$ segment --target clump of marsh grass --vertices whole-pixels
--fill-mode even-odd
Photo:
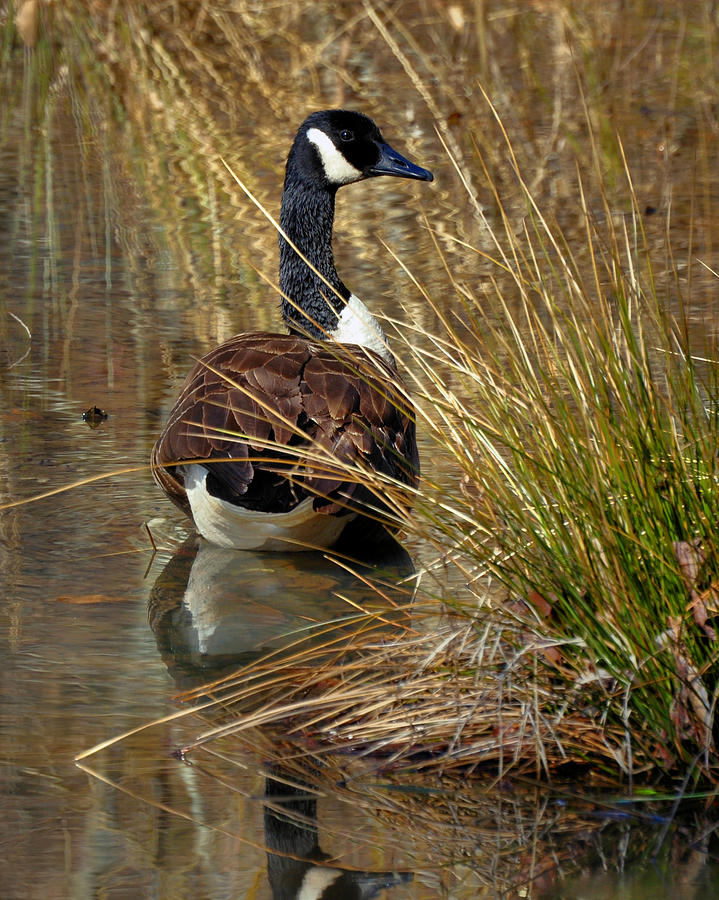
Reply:
[[[282,739],[310,748],[312,757],[330,766],[330,758],[352,752],[351,768],[365,759],[368,767],[385,772],[467,772],[487,763],[500,770],[534,771],[540,764],[547,772],[562,764],[584,762],[592,745],[600,756],[611,752],[611,745],[621,740],[620,730],[601,727],[599,709],[572,709],[570,697],[555,698],[549,679],[541,677],[538,658],[552,649],[546,640],[528,639],[519,653],[507,635],[519,627],[505,620],[507,632],[500,641],[497,628],[488,624],[478,636],[475,623],[432,623],[431,638],[423,621],[430,611],[415,611],[412,624],[393,640],[363,629],[350,643],[344,637],[333,653],[331,642],[293,654],[259,661],[231,677],[185,696],[186,701],[212,695],[224,721],[202,732],[184,751],[189,753],[224,736],[246,733],[260,726],[273,733],[280,722]]]
[[[325,751],[371,755],[381,769],[467,770],[486,763],[500,769],[531,766],[552,773],[562,764],[584,762],[627,775],[683,772],[715,781],[717,574],[717,361],[709,347],[695,354],[683,314],[689,299],[677,291],[674,305],[661,300],[653,257],[637,208],[617,218],[606,202],[602,226],[587,213],[582,263],[556,226],[544,218],[527,191],[528,217],[518,231],[495,195],[500,228],[488,227],[496,252],[479,253],[493,269],[490,291],[479,297],[451,278],[461,313],[451,318],[435,307],[440,329],[411,336],[408,345],[419,415],[440,456],[450,459],[458,475],[453,485],[433,483],[431,470],[424,480],[412,529],[468,580],[470,592],[446,594],[443,600],[461,617],[438,625],[417,608],[416,632],[386,645],[359,641],[350,654],[329,659],[307,653],[277,666],[273,661],[251,668],[229,683],[211,688],[231,720],[197,738],[200,745],[230,731],[282,723],[283,733]],[[487,595],[481,575],[488,575],[494,590]]]
[[[612,685],[602,715],[605,732],[625,732],[617,761],[624,772],[695,765],[711,778],[716,778],[715,731],[717,640],[712,618],[719,612],[717,524],[719,511],[717,447],[719,443],[717,357],[712,347],[692,345],[679,278],[673,279],[674,303],[666,302],[655,275],[655,262],[633,197],[632,212],[616,217],[605,199],[603,228],[587,212],[582,264],[558,228],[544,218],[527,191],[527,216],[520,230],[514,228],[495,193],[500,229],[489,229],[494,243],[492,289],[481,297],[452,282],[463,312],[455,320],[440,316],[444,330],[415,352],[424,416],[435,442],[461,472],[457,489],[439,499],[425,490],[425,520],[438,545],[447,544],[466,572],[488,572],[506,588],[511,607],[535,638],[556,640],[562,647],[551,661],[556,696],[590,679]]]

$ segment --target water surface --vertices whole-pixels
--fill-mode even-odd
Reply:
[[[372,594],[324,559],[200,553],[186,523],[154,486],[146,464],[153,441],[192,358],[235,331],[278,326],[277,300],[255,271],[274,275],[276,246],[271,227],[244,199],[236,201],[242,240],[231,244],[213,217],[213,196],[206,184],[201,202],[178,193],[177,185],[202,182],[203,173],[173,172],[143,147],[128,122],[88,118],[72,85],[61,81],[39,110],[28,53],[16,48],[6,79],[13,100],[0,140],[0,503],[49,493],[44,499],[0,511],[0,762],[0,880],[6,897],[269,897],[265,803],[268,786],[260,747],[229,770],[187,766],[172,754],[192,738],[199,723],[170,719],[113,745],[92,759],[92,766],[109,784],[75,767],[74,756],[99,743],[176,712],[176,692],[294,639],[312,623],[347,615],[348,602],[367,604]],[[663,823],[645,824],[638,809],[624,820],[577,811],[550,791],[516,784],[486,785],[479,780],[457,794],[417,794],[414,819],[383,783],[376,788],[378,816],[346,795],[320,798],[318,847],[349,868],[414,873],[387,890],[387,897],[708,897],[719,890],[710,837],[689,850],[702,825],[669,836],[655,859],[651,856]],[[482,243],[484,233],[406,79],[385,60],[396,103],[414,111],[407,137],[417,162],[438,171],[435,194],[422,195],[417,186],[385,182],[351,187],[338,198],[338,264],[349,285],[389,307],[398,293],[408,298],[413,319],[430,329],[433,318],[388,256],[380,255],[378,236],[388,241],[452,310],[453,298],[429,233],[418,225],[421,203],[436,207],[435,229]],[[666,161],[657,163],[656,145],[667,130],[685,148],[699,141],[685,115],[663,107],[650,80],[634,79],[618,64],[617,122],[629,118],[628,87],[633,91],[637,187],[650,202],[665,210],[670,186]],[[254,172],[253,187],[276,199],[293,122],[276,131],[264,123],[260,101],[254,115],[234,124],[244,170]],[[405,579],[427,550],[411,545],[384,563],[390,578]],[[699,288],[691,326],[709,333],[715,328],[715,307]],[[481,284],[486,264],[474,257],[457,260],[456,276]],[[551,132],[545,113],[537,109],[533,133],[539,142]],[[108,413],[93,429],[81,417],[93,405]],[[679,175],[678,228],[690,206]],[[52,495],[83,478],[123,471]],[[648,227],[658,242],[666,220],[658,217]],[[372,58],[357,78],[371,87]],[[537,190],[564,190],[560,177]],[[712,187],[701,185],[701,198],[712,198]],[[559,211],[572,220],[570,202]]]

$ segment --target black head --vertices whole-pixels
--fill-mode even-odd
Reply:
[[[302,179],[310,179],[331,189],[374,176],[388,175],[425,181],[433,181],[432,173],[410,162],[386,143],[375,123],[368,117],[360,113],[344,110],[326,110],[311,114],[300,127],[288,160],[287,173]]]

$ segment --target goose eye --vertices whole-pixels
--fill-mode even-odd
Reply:
[[[341,141],[346,142],[353,140],[354,136],[352,131],[345,129],[340,132],[339,136]]]

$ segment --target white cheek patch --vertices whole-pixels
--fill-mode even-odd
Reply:
[[[326,177],[332,184],[341,185],[357,181],[362,178],[362,172],[352,165],[336,147],[330,138],[324,132],[317,128],[310,128],[307,132],[307,138],[318,150],[323,166]]]

